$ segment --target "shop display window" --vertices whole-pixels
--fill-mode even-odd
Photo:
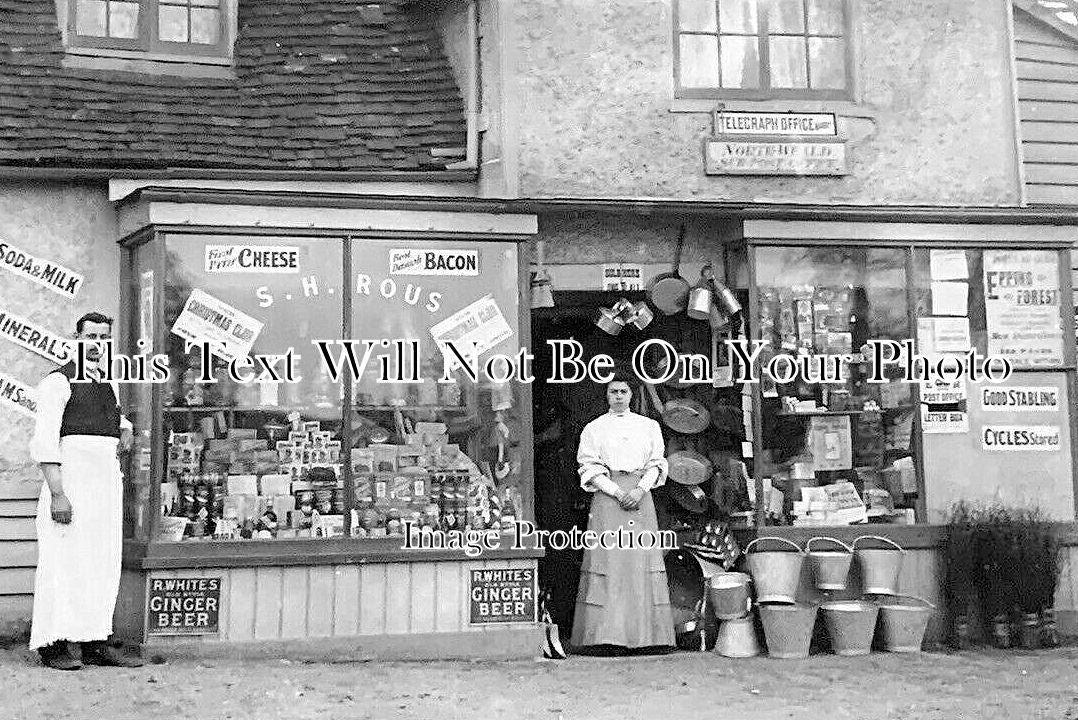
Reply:
[[[807,378],[801,373],[789,383],[778,382],[765,372],[761,379],[761,450],[754,469],[764,477],[767,511],[771,522],[798,525],[830,525],[864,521],[870,516],[880,521],[913,522],[919,487],[913,435],[916,401],[915,386],[895,381],[902,370],[890,365],[884,371],[890,382],[871,384],[871,355],[858,352],[871,339],[902,341],[911,338],[907,294],[907,252],[900,249],[817,247],[768,247],[755,250],[759,337],[769,343],[760,359],[763,366],[775,355],[787,355],[791,358],[850,354],[854,360],[840,364],[841,373]]]
[[[493,354],[515,355],[519,346],[516,247],[511,243],[386,241],[373,239],[169,234],[132,250],[127,285],[129,339],[147,333],[169,357],[170,382],[130,397],[140,409],[145,484],[128,498],[129,536],[150,534],[156,543],[336,538],[372,538],[402,535],[405,522],[442,529],[499,528],[512,522],[522,507],[523,468],[519,389],[515,383],[473,382],[458,365],[456,383],[440,383],[443,353],[438,340],[477,341],[480,367]],[[145,519],[155,481],[157,510],[152,531]],[[354,383],[344,342],[350,340],[360,374]],[[242,383],[228,375],[227,361],[235,358]],[[140,269],[155,270],[164,280],[158,288]],[[154,425],[151,393],[156,391],[160,413]],[[399,383],[381,382],[378,374],[384,370]],[[372,341],[366,366],[362,365],[367,341]],[[423,267],[429,252],[437,267]],[[329,365],[343,371],[335,379]]]

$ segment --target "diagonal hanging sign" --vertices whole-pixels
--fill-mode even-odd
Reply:
[[[69,299],[74,299],[83,285],[85,279],[83,275],[60,264],[40,258],[5,241],[0,241],[0,268],[17,275],[24,277]]]
[[[16,314],[0,309],[0,336],[7,339],[48,359],[57,364],[64,364],[70,360],[74,359],[74,347],[72,343],[48,329],[37,325],[31,321]]]

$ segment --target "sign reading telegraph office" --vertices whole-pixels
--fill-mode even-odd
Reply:
[[[824,113],[723,112],[714,113],[714,137],[704,140],[705,173],[709,175],[783,175],[802,176],[815,175],[834,176],[847,174],[845,139],[838,137],[835,114]]]

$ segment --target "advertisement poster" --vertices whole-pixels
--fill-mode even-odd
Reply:
[[[1034,412],[1056,412],[1061,410],[1060,397],[1060,390],[1052,386],[1017,386],[995,385],[981,388],[980,392],[983,409],[988,412],[1009,412],[1013,411]]]
[[[850,417],[846,415],[816,416],[811,418],[810,440],[815,470],[820,471],[852,469],[852,447],[850,425]]]
[[[14,274],[19,275],[68,299],[74,299],[84,283],[84,275],[57,263],[42,259],[24,250],[17,248],[6,242],[0,242],[0,267]]]
[[[148,584],[146,633],[150,635],[189,635],[214,634],[218,632],[221,595],[221,577],[151,578]]]
[[[1017,250],[1017,251],[984,251],[984,289],[987,335],[987,351],[989,355],[1000,355],[1019,368],[1057,366],[1063,362],[1063,340],[1060,331],[1060,308],[1061,298],[1057,252],[1051,251]]]
[[[512,330],[494,299],[492,295],[486,295],[433,326],[430,331],[433,339],[445,357],[455,360],[455,356],[446,346],[446,342],[453,342],[454,346],[463,357],[470,362],[490,349],[512,336]],[[451,363],[455,366],[460,363]]]
[[[193,343],[208,343],[213,354],[227,361],[248,355],[264,324],[201,290],[195,289],[191,293],[171,329],[173,333]]]
[[[0,310],[0,336],[5,338],[57,364],[63,365],[70,360],[74,359],[74,346],[61,336],[22,317],[13,313]]]
[[[1060,427],[1056,425],[984,425],[981,429],[982,449],[989,451],[1019,452],[1034,451],[1057,452],[1061,447]]]
[[[204,270],[208,273],[298,273],[300,269],[299,264],[299,254],[300,250],[298,246],[280,246],[276,245],[264,246],[246,245],[206,245],[204,257]]]
[[[469,586],[470,624],[490,624],[494,623],[535,622],[537,613],[536,572],[534,568],[521,568],[517,569],[471,569]]]
[[[643,270],[642,266],[638,264],[605,264],[601,265],[602,275],[602,291],[631,291],[644,289]]]
[[[153,348],[154,332],[154,270],[148,270],[140,274],[139,291],[139,338],[144,344],[142,351],[151,352]]]
[[[34,395],[34,389],[13,378],[0,375],[0,404],[18,413],[28,417],[34,417],[36,410],[36,401]]]
[[[475,249],[430,249],[408,248],[406,249],[391,249],[390,254],[390,267],[389,271],[391,275],[421,276],[479,276],[479,251]]]

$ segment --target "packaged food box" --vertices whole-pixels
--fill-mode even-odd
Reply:
[[[287,474],[276,473],[272,474],[263,474],[259,480],[259,486],[260,494],[273,496],[288,495],[291,491],[291,477]]]
[[[242,439],[257,439],[257,429],[251,428],[230,428],[227,433],[227,438],[239,440]]]
[[[304,421],[303,428],[305,433],[312,434],[320,432],[320,421]]]
[[[252,439],[241,439],[238,443],[238,452],[266,451],[268,448],[268,440]]]
[[[360,502],[369,502],[373,501],[373,483],[374,479],[372,475],[357,475],[353,477],[355,501]]]
[[[380,473],[385,472],[392,473],[397,471],[397,446],[386,444],[373,444],[368,447],[373,453],[374,470]]]
[[[253,474],[232,474],[227,477],[226,484],[226,491],[228,495],[257,495],[258,491],[257,477]]]
[[[408,501],[412,495],[412,478],[406,475],[395,475],[390,483],[389,492],[390,499],[394,501],[403,500]]]
[[[290,431],[289,434],[288,441],[298,446],[303,445],[309,442],[309,437],[306,432],[298,431]]]
[[[385,504],[389,502],[389,494],[392,481],[394,476],[390,474],[380,473],[375,475],[373,482],[373,499],[376,504]]]
[[[403,471],[410,468],[420,469],[422,465],[421,459],[423,455],[422,451],[413,447],[403,446],[399,446],[397,454],[397,471]]]

